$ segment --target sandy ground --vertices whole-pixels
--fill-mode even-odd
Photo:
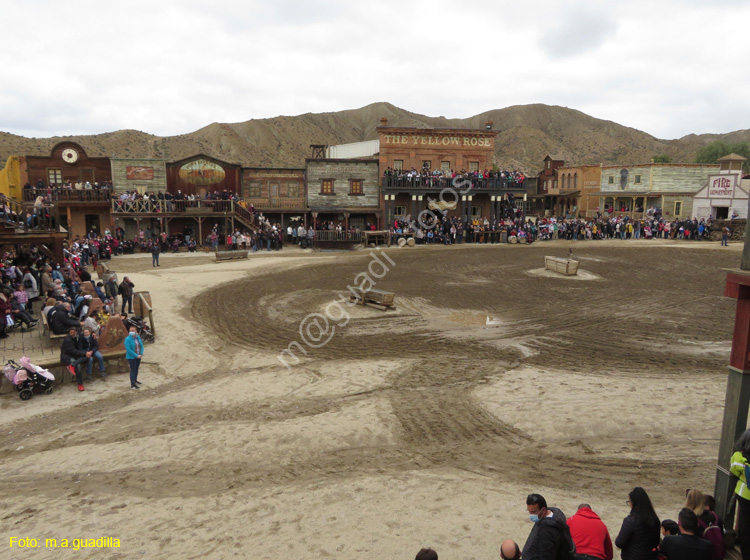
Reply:
[[[411,558],[423,546],[433,546],[442,559],[496,559],[500,542],[509,537],[524,542],[530,528],[524,503],[527,493],[540,492],[569,515],[582,500],[591,503],[615,536],[627,511],[627,492],[638,484],[648,490],[661,517],[675,517],[687,488],[713,489],[735,302],[722,296],[726,270],[739,265],[741,246],[656,242],[551,242],[529,246],[425,247],[342,253],[309,253],[293,249],[217,265],[206,255],[162,255],[162,268],[152,269],[149,256],[120,257],[111,266],[151,293],[157,315],[157,344],[145,348],[141,391],[130,391],[126,374],[92,382],[82,394],[71,385],[22,403],[14,394],[0,398],[3,422],[0,455],[4,488],[0,520],[1,558],[102,558],[101,550],[46,549],[44,539],[115,537],[122,545],[105,553],[110,558]],[[366,278],[378,288],[397,292],[396,310],[386,312],[343,304],[349,286]],[[544,255],[565,256],[570,245],[581,262],[582,280],[551,277],[540,272]],[[7,548],[10,536],[39,538],[38,548]],[[278,358],[291,342],[295,357]]]

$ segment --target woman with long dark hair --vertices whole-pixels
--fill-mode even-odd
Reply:
[[[635,487],[629,494],[627,503],[631,508],[631,512],[623,521],[622,526],[614,544],[621,549],[621,559],[626,560],[658,560],[658,548],[660,540],[660,521],[645,490],[640,487]]]
[[[735,493],[737,496],[737,505],[739,513],[738,523],[739,535],[739,542],[743,560],[750,560],[750,489],[748,486],[748,470],[750,454],[750,429],[747,429],[740,437],[735,445],[735,452],[732,456],[730,462],[730,472],[739,478],[735,488]]]

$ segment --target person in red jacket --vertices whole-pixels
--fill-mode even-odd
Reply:
[[[571,535],[576,547],[576,558],[583,560],[613,560],[613,548],[610,536],[606,526],[588,504],[580,504],[576,513],[567,520]]]

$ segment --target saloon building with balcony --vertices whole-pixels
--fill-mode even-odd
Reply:
[[[487,122],[484,129],[422,129],[387,126],[387,119],[381,119],[381,125],[377,128],[380,144],[379,156],[386,226],[392,225],[395,220],[410,215],[415,220],[422,211],[440,212],[452,216],[460,216],[464,221],[487,218],[493,222],[499,215],[503,204],[522,207],[526,192],[526,185],[511,178],[496,176],[484,178],[482,173],[493,168],[496,131],[492,131],[492,122]]]
[[[9,193],[13,198],[20,199],[26,208],[32,208],[36,199],[41,196],[49,203],[54,205],[61,224],[68,232],[70,237],[83,236],[91,232],[101,234],[110,227],[111,169],[110,158],[90,156],[78,143],[65,141],[54,146],[49,156],[23,156],[18,158],[19,162],[18,168],[19,180],[13,183],[23,183],[21,195]]]

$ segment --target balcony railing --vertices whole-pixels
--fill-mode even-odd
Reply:
[[[467,180],[471,185],[471,190],[487,191],[492,190],[516,190],[524,188],[524,182],[520,182],[506,178],[483,178],[471,177],[451,179],[443,177],[421,176],[401,176],[383,175],[382,180],[382,187],[390,189],[425,189],[440,190],[451,188],[457,191],[465,191],[468,187]]]
[[[307,208],[305,198],[283,198],[272,199],[266,198],[252,198],[246,199],[247,204],[252,206],[258,210],[295,210]]]
[[[54,188],[34,189],[23,189],[23,201],[28,203],[33,202],[40,196],[50,202],[73,203],[90,203],[95,202],[100,203],[104,202],[109,204],[112,194],[112,190],[108,188],[88,189],[71,189],[55,187]]]
[[[189,214],[194,213],[199,214],[210,213],[232,213],[249,223],[256,224],[255,215],[240,204],[232,200],[205,200],[201,199],[193,200],[156,200],[144,199],[130,200],[112,199],[112,212],[119,214],[136,214],[140,213],[155,214],[182,213]]]
[[[330,230],[317,230],[314,237],[315,241],[328,242],[360,242],[362,238],[362,233],[360,232]]]
[[[52,205],[44,204],[31,208],[25,207],[19,202],[0,194],[0,221],[5,227],[7,234],[7,229],[12,229],[25,232],[34,231],[54,231],[59,223],[56,206]]]

